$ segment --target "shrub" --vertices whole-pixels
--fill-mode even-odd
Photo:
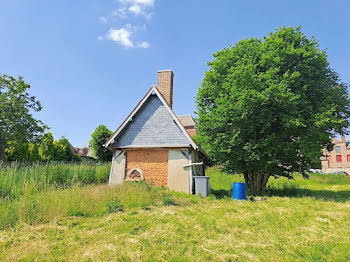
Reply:
[[[123,212],[124,211],[123,206],[120,200],[117,197],[113,199],[109,201],[108,200],[107,207],[107,211],[108,213],[112,213]]]

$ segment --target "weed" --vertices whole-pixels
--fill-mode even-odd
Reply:
[[[178,204],[175,200],[171,195],[166,194],[162,199],[162,202],[164,206],[177,206]]]
[[[113,199],[108,201],[107,206],[107,211],[108,213],[112,213],[123,212],[124,211],[123,206],[120,200],[117,197]]]

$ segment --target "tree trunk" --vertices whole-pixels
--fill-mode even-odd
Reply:
[[[4,145],[0,142],[0,162],[5,162],[6,160],[5,149]]]
[[[253,173],[246,173],[248,174],[244,174],[245,181],[249,190],[254,194],[259,194],[263,192],[266,188],[266,185],[268,181],[270,176],[269,174]]]

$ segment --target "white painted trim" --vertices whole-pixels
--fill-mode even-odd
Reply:
[[[111,183],[111,179],[113,171],[115,158],[116,152],[114,149],[112,159],[112,163],[109,176],[109,180],[108,184],[110,187]]]
[[[189,115],[192,121],[194,127],[195,126],[196,126],[194,119],[190,113]]]
[[[192,166],[192,155],[190,151],[189,152],[189,177],[190,181],[189,182],[189,193],[191,194],[193,193],[192,191],[193,185],[193,181]]]
[[[203,165],[203,162],[199,162],[201,163],[192,163],[187,165],[183,165],[183,167],[195,166],[199,165],[197,166]]]
[[[123,123],[116,131],[112,137],[107,141],[106,142],[103,146],[106,147],[113,141],[114,141],[114,139],[124,128],[129,122],[135,114],[142,106],[148,98],[152,94],[154,87],[152,87],[146,94],[145,96],[137,106],[132,112],[129,116]]]
[[[112,137],[102,146],[107,147],[108,147],[117,136],[124,128],[138,111],[147,100],[151,94],[156,94],[165,107],[168,111],[171,116],[182,132],[188,140],[189,141],[191,146],[197,151],[198,147],[193,140],[188,134],[180,122],[177,118],[173,111],[172,111],[167,103],[157,89],[154,85],[146,94],[145,96],[138,105],[132,112],[129,116],[123,123],[116,131]]]
[[[124,172],[123,183],[125,182],[126,171],[127,161],[127,155],[125,151],[123,151],[124,166],[124,170],[123,174]]]
[[[114,148],[116,149],[121,149],[138,148],[188,148],[192,145],[188,144],[184,145],[169,145],[166,144],[162,145],[136,145],[124,146]]]

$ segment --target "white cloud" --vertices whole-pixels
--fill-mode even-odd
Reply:
[[[119,5],[115,11],[111,12],[109,16],[100,16],[100,21],[106,24],[111,24],[114,28],[110,28],[108,32],[103,36],[99,36],[97,40],[110,40],[126,48],[150,48],[150,43],[146,41],[138,42],[134,37],[138,32],[146,30],[147,26],[146,24],[152,17],[155,0],[118,0]],[[147,22],[140,25],[143,19],[145,22],[145,18]]]
[[[152,11],[155,1],[156,0],[119,0],[122,6],[121,8],[120,8],[113,12],[115,16],[119,16],[121,18],[128,18],[128,13],[136,15],[136,16],[141,15],[145,16],[148,19],[150,19],[152,15]]]
[[[122,7],[120,8],[119,8],[116,10],[112,12],[112,16],[115,16],[126,19],[127,17],[128,19],[128,11],[126,7]]]
[[[119,0],[120,3],[125,5],[129,4],[131,5],[138,4],[146,6],[150,6],[153,7],[155,2],[155,0]]]
[[[134,32],[134,33],[142,31],[145,31],[147,27],[146,24],[144,24],[140,26],[135,26],[129,23],[125,25],[125,29],[126,28],[130,31]]]
[[[133,5],[129,7],[129,11],[135,14],[135,15],[139,15],[142,11],[141,7],[140,6],[136,4],[137,5]]]
[[[100,36],[99,35],[98,40],[111,40],[119,44],[127,49],[130,48],[149,48],[150,44],[146,41],[144,41],[140,43],[134,43],[131,38],[133,31],[129,30],[131,29],[127,27],[125,28],[115,29],[111,28],[108,32],[105,37]]]
[[[139,46],[139,47],[144,48],[149,48],[150,46],[150,44],[148,42],[144,41],[140,43]]]
[[[124,28],[117,29],[113,29],[111,28],[108,32],[106,38],[115,42],[127,48],[134,47],[134,45],[132,41],[130,39],[132,32]]]

